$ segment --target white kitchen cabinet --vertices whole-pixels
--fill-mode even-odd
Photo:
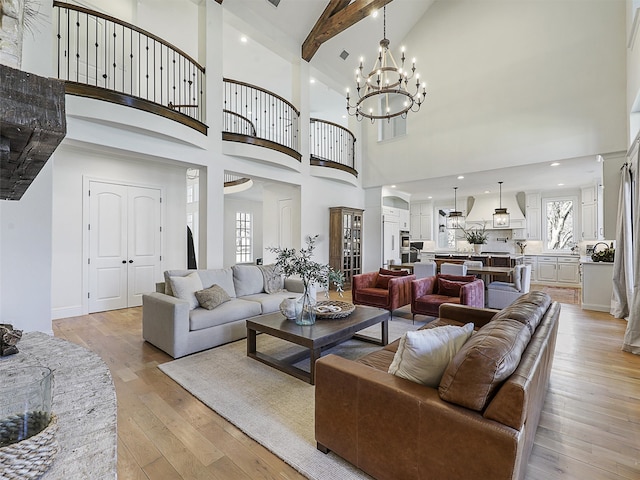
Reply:
[[[557,279],[558,283],[566,283],[575,284],[580,283],[579,264],[579,259],[576,257],[558,257],[557,275]]]
[[[581,189],[582,196],[581,200],[582,240],[599,240],[603,238],[603,222],[602,213],[603,211],[602,196],[599,185],[592,185]]]
[[[579,257],[575,256],[537,256],[537,263],[536,281],[543,283],[562,285],[575,285],[580,283],[579,262]]]
[[[399,212],[399,220],[400,230],[403,231],[409,231],[410,229],[410,211],[408,210],[404,210],[400,209]]]
[[[541,202],[539,193],[528,193],[525,198],[526,204],[526,238],[529,240],[541,240]]]
[[[424,202],[422,203],[412,203],[410,210],[410,236],[412,240],[419,240],[428,241],[432,240],[433,235],[432,232],[433,229],[432,224],[432,211],[433,207],[431,202]]]
[[[613,270],[613,263],[601,262],[583,262],[582,265],[583,272],[582,277],[582,309],[609,312],[611,307]]]
[[[553,257],[538,257],[537,264],[537,280],[544,282],[557,282],[557,258]]]
[[[394,207],[384,206],[383,205],[382,210],[383,215],[390,216],[399,217],[400,213],[400,209]]]

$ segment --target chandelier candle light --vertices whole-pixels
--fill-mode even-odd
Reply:
[[[502,181],[499,182],[500,194],[500,207],[495,209],[495,213],[493,215],[493,228],[509,228],[510,224],[510,216],[506,208],[502,208],[501,203],[501,193]]]
[[[363,63],[365,59],[361,57],[360,64],[356,72],[356,88],[358,97],[354,106],[350,102],[349,88],[346,97],[348,114],[355,115],[359,121],[364,117],[370,119],[372,123],[377,119],[390,119],[397,116],[405,118],[409,111],[417,112],[426,96],[426,83],[420,83],[420,74],[415,72],[415,59],[413,59],[411,69],[404,69],[405,57],[404,46],[402,50],[401,64],[399,68],[389,48],[390,41],[386,38],[386,5],[383,9],[383,38],[380,42],[379,52],[375,63],[370,73],[365,74]],[[415,76],[416,80],[414,93],[409,92],[409,81]]]

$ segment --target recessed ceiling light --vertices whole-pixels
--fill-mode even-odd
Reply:
[[[554,162],[550,164],[551,167],[555,167],[560,165],[560,163],[558,162]]]
[[[372,17],[375,18],[378,16],[379,10],[375,10],[374,12],[373,10]]]
[[[391,188],[396,188],[396,185],[391,185]]]
[[[310,83],[313,84],[314,84],[316,80],[314,78],[310,78]]]
[[[460,175],[456,178],[459,179],[464,179],[464,176],[462,175]]]
[[[345,119],[348,117],[346,115],[342,115],[342,118]]]
[[[426,197],[429,199],[430,199],[434,198],[431,196]]]
[[[484,192],[485,194],[489,194],[490,192],[490,190],[485,190]]]
[[[242,36],[240,39],[241,42],[243,43],[247,43],[248,41],[247,37],[246,36]]]
[[[558,186],[564,186],[564,183],[558,183]]]

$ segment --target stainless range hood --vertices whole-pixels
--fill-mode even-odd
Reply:
[[[500,205],[500,199],[498,194],[494,195],[489,194],[475,197],[469,197],[468,202],[469,213],[467,214],[466,221],[467,226],[473,226],[474,223],[480,226],[484,223],[486,229],[493,229],[493,215],[495,211]],[[525,216],[519,205],[515,194],[511,193],[503,193],[501,203],[503,208],[506,208],[510,216],[511,225],[508,229],[524,227]]]

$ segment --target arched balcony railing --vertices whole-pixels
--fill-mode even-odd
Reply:
[[[181,50],[153,34],[121,20],[80,6],[54,1],[55,12],[53,21],[57,27],[56,44],[58,60],[57,71],[58,78],[66,81],[66,93],[98,99],[133,107],[173,119],[206,134],[205,115],[205,68]]]
[[[310,118],[310,164],[343,170],[348,172],[357,177],[358,173],[355,168],[355,136],[348,130],[341,126],[334,123],[318,119]]]
[[[252,144],[282,152],[300,161],[301,159],[299,140],[299,112],[290,102],[275,94],[259,87],[238,81],[224,78],[223,134],[223,140]]]

